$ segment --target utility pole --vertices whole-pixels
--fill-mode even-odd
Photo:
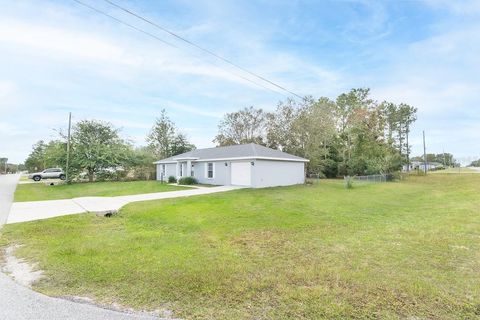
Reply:
[[[425,136],[425,132],[423,129],[423,141],[424,157],[424,171],[426,175],[427,173],[427,160],[426,151]]]
[[[68,185],[69,181],[69,169],[70,151],[70,146],[71,128],[71,113],[70,111],[69,116],[68,132],[67,139],[67,151],[66,170],[66,182]]]

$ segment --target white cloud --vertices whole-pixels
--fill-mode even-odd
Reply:
[[[358,1],[358,5],[362,6],[364,10],[356,13],[345,27],[342,34],[344,38],[351,42],[362,45],[365,45],[373,43],[389,35],[391,32],[389,24],[390,18],[383,3],[376,1]],[[368,12],[366,17],[364,12]]]
[[[480,152],[480,143],[476,137],[480,123],[480,113],[477,105],[480,100],[480,48],[480,21],[452,22],[456,20],[450,20],[437,24],[433,35],[396,50],[392,55],[391,67],[384,71],[377,84],[373,86],[373,95],[378,98],[392,101],[397,103],[404,102],[416,106],[418,110],[418,119],[411,137],[414,145],[414,153],[420,154],[422,150],[421,132],[424,128],[427,132],[428,140],[427,146],[430,152],[440,153],[443,149],[456,155],[465,158]]]
[[[480,2],[477,0],[426,0],[426,3],[435,8],[444,10],[446,9],[456,14],[465,15],[472,15],[480,13]]]
[[[35,23],[33,24],[15,20],[7,19],[0,20],[0,42],[5,43],[2,45],[19,45],[28,50],[35,50],[35,53],[43,53],[53,55],[57,58],[62,57],[71,57],[83,59],[104,61],[131,65],[135,65],[139,63],[139,59],[127,55],[123,49],[100,37],[66,29],[62,30]]]
[[[2,131],[21,133],[28,130],[28,136],[15,137],[1,145],[0,149],[26,155],[31,144],[38,138],[47,139],[52,136],[52,128],[64,127],[67,111],[73,111],[76,118],[100,118],[125,128],[124,132],[140,144],[161,108],[165,108],[180,128],[184,127],[198,147],[211,146],[219,118],[225,113],[250,105],[272,110],[283,96],[261,88],[232,74],[239,73],[255,81],[260,80],[191,49],[178,51],[82,7],[58,2],[29,0],[6,3],[0,14],[0,66],[2,73],[0,83],[0,108],[29,109],[20,118],[12,116],[2,119]],[[139,3],[130,3],[142,13],[213,50],[301,95],[328,96],[332,98],[352,87],[371,87],[375,98],[409,103],[418,107],[421,115],[417,127],[428,128],[433,148],[438,148],[447,137],[432,129],[436,124],[428,119],[443,119],[459,113],[468,114],[471,121],[478,119],[479,113],[475,110],[479,97],[480,51],[479,22],[468,21],[459,25],[448,21],[442,24],[435,21],[428,38],[406,45],[393,42],[387,50],[377,44],[395,31],[387,5],[362,1],[350,11],[350,22],[324,32],[331,40],[308,38],[309,50],[319,43],[326,46],[337,42],[332,37],[348,40],[352,48],[359,48],[359,52],[347,55],[359,60],[343,61],[320,54],[304,55],[303,48],[289,46],[304,39],[301,34],[289,32],[280,16],[272,25],[259,20],[249,24],[249,13],[241,3],[209,1],[200,3],[184,2],[197,18],[179,20],[173,15],[162,12],[150,12]],[[442,1],[442,10],[449,10],[456,15],[469,15],[477,9],[478,1]],[[379,64],[372,67],[358,67],[376,54],[381,57]],[[448,143],[453,144],[471,131],[458,131]],[[302,24],[300,15],[290,14],[292,25]],[[285,47],[277,42],[285,37],[291,42]],[[470,123],[462,123],[463,128],[476,128]],[[156,29],[148,28],[162,37],[168,38]],[[301,6],[287,2],[300,12]],[[109,13],[124,17],[114,10]],[[452,133],[454,126],[446,124]],[[103,5],[92,0],[92,5]]]
[[[14,137],[20,135],[24,135],[28,133],[28,130],[18,127],[6,122],[0,122],[0,135],[4,140],[6,136],[7,137]]]
[[[19,95],[19,89],[16,83],[9,81],[4,81],[0,80],[0,114],[5,114],[12,111],[12,107],[15,107],[16,112],[20,109],[18,107],[21,103],[21,98]]]
[[[182,111],[184,111],[187,113],[193,114],[206,117],[218,119],[222,117],[224,113],[215,111],[210,111],[198,106],[191,106],[183,104],[177,103],[176,102],[162,99],[156,99],[152,100],[158,102],[163,106],[170,109],[174,109]]]
[[[13,93],[16,88],[16,86],[13,82],[5,81],[0,81],[0,99],[6,98],[8,96]]]
[[[130,33],[119,25],[114,25],[117,29],[114,35],[103,29],[95,33],[76,30],[77,26],[67,26],[61,29],[38,22],[26,22],[21,20],[7,19],[0,19],[0,44],[28,56],[33,56],[37,59],[41,58],[44,62],[64,60],[79,63],[95,63],[96,70],[104,75],[110,75],[115,79],[125,78],[125,82],[132,80],[125,74],[144,73],[173,76],[186,75],[194,75],[221,80],[225,80],[253,88],[259,88],[244,78],[259,81],[253,77],[227,65],[195,52],[169,48],[155,41],[138,33]],[[117,43],[118,31],[125,35],[123,40]],[[108,66],[113,64],[122,67],[121,72]],[[100,68],[98,64],[103,64]]]

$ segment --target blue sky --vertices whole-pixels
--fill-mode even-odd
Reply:
[[[440,153],[444,149],[465,162],[480,157],[480,1],[291,1],[134,1],[116,0],[121,4],[247,68],[277,82],[300,95],[326,96],[332,98],[354,87],[370,87],[375,99],[407,103],[418,107],[419,117],[412,134],[413,154],[421,154],[421,130],[426,129],[428,152]],[[272,111],[283,95],[251,84],[234,74],[250,77],[119,11],[100,0],[82,0],[115,16],[157,35],[176,47],[165,45],[71,1],[22,0],[18,1],[1,1],[0,25],[0,153],[15,162],[22,162],[36,140],[56,138],[55,129],[64,127],[70,110],[75,121],[87,118],[103,119],[121,127],[124,135],[139,145],[145,144],[145,137],[161,109],[165,108],[172,119],[199,148],[211,146],[222,114],[250,105]]]

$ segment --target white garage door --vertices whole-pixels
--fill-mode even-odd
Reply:
[[[231,184],[233,185],[246,186],[250,186],[251,184],[251,166],[250,162],[235,162],[231,164]]]

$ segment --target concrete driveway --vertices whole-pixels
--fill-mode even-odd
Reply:
[[[98,307],[93,305],[75,302],[67,300],[49,297],[31,290],[18,284],[5,274],[0,271],[0,320],[29,320],[34,319],[38,320],[93,319],[93,320],[100,319],[128,320],[137,319],[159,319],[156,317],[145,314],[138,314],[119,312]],[[14,193],[19,177],[18,175],[0,175],[0,228],[7,219],[8,211],[12,202]]]
[[[218,187],[212,187],[194,188],[187,190],[154,193],[124,196],[110,197],[86,197],[70,199],[26,202],[15,202],[11,207],[10,214],[8,215],[7,224],[44,219],[61,216],[88,212],[101,213],[116,211],[125,205],[129,203],[141,201],[185,197],[223,192],[242,188],[234,186],[220,186]]]
[[[0,226],[6,223],[9,211],[13,200],[13,196],[18,182],[21,175],[0,175]]]

